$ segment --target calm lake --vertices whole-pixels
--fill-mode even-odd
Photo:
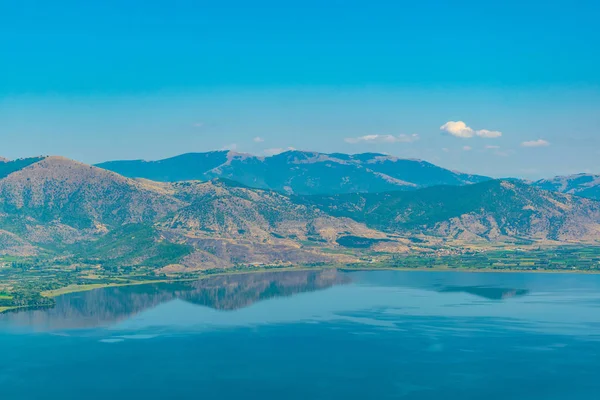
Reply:
[[[600,275],[507,273],[401,272],[392,271],[343,273],[332,269],[219,276],[191,283],[146,285],[103,289],[60,296],[54,309],[16,312],[0,315],[0,399],[262,399],[562,399],[600,399]]]

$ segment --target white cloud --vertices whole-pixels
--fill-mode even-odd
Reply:
[[[473,137],[475,133],[472,128],[468,127],[463,121],[449,121],[440,127],[440,130],[444,131],[456,137],[465,138],[469,138]]]
[[[345,138],[345,142],[353,144],[362,143],[411,143],[420,139],[418,134],[405,135],[407,134],[400,134],[396,136],[388,134],[383,135],[377,134],[372,134],[358,137],[350,138]]]
[[[463,149],[465,151],[471,151],[472,149],[472,147],[470,146],[464,146]]]
[[[500,146],[494,145],[487,145],[486,144],[485,149],[500,149]]]
[[[193,124],[193,127],[200,128],[204,126],[204,123],[202,122],[197,122]]]
[[[462,121],[448,121],[440,127],[440,130],[444,131],[453,136],[461,138],[471,138],[475,136],[485,138],[497,138],[502,136],[502,133],[499,131],[495,131],[484,129],[476,130],[466,125],[466,123]]]
[[[524,147],[546,147],[550,145],[551,144],[547,141],[543,139],[537,139],[539,140],[526,141],[521,143],[521,146]]]
[[[476,135],[483,138],[497,138],[502,136],[502,133],[499,131],[494,131],[483,129],[476,131]]]
[[[253,137],[253,141],[257,143],[259,143],[264,142],[264,138],[258,136],[254,138]]]

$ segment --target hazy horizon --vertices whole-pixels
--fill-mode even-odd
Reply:
[[[422,159],[450,169],[497,177],[513,176],[531,179],[586,172],[599,173],[600,111],[600,53],[592,51],[600,40],[595,18],[600,9],[594,1],[582,1],[575,7],[563,0],[541,8],[537,2],[506,1],[495,5],[468,0],[458,4],[385,2],[379,3],[326,1],[280,2],[261,0],[250,4],[237,0],[216,4],[182,0],[171,6],[133,0],[117,3],[85,4],[72,0],[64,0],[61,6],[37,1],[0,5],[0,33],[9,39],[0,44],[0,51],[12,57],[0,66],[0,137],[4,140],[0,155],[13,159],[34,154],[57,154],[88,163],[120,159],[160,159],[187,152],[200,152],[225,148],[264,156],[290,148],[332,153],[384,152],[394,156]]]
[[[519,176],[499,175],[495,176],[492,174],[488,175],[479,173],[475,171],[453,169],[425,159],[409,157],[400,157],[386,153],[371,151],[357,152],[353,153],[333,152],[319,152],[314,150],[310,150],[290,148],[291,149],[284,149],[273,154],[258,154],[228,149],[217,149],[202,151],[195,151],[180,153],[154,159],[146,158],[136,158],[108,159],[93,163],[86,163],[85,161],[74,159],[76,161],[91,165],[98,165],[106,162],[119,161],[141,161],[148,162],[159,161],[189,154],[199,154],[215,152],[231,152],[236,154],[245,155],[262,159],[276,156],[283,153],[295,151],[309,153],[316,153],[328,155],[339,154],[355,155],[368,154],[378,154],[405,160],[421,161],[430,163],[442,168],[457,172],[486,176],[496,179],[511,179],[538,180],[528,178],[525,176]],[[18,159],[37,157],[61,157],[70,158],[60,154],[35,154],[19,157],[14,159],[6,157],[0,154],[0,159],[6,159],[10,161]],[[567,175],[553,175],[543,176],[538,179],[547,179]],[[597,175],[591,172],[574,173],[568,175]]]

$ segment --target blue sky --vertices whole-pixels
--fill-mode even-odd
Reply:
[[[334,152],[380,151],[403,157],[422,158],[449,168],[498,176],[538,177],[577,172],[600,172],[600,31],[597,25],[600,6],[592,1],[413,1],[214,1],[29,1],[0,1],[0,155],[11,158],[40,154],[60,154],[89,163],[124,158],[156,159],[186,152],[229,148],[263,155],[289,148]]]

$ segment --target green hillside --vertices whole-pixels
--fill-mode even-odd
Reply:
[[[595,228],[599,220],[600,204],[593,201],[541,190],[519,182],[489,181],[478,184],[459,187],[441,186],[410,192],[396,192],[326,196],[305,196],[296,199],[318,207],[324,211],[339,217],[347,217],[365,223],[371,227],[391,232],[416,233],[427,233],[439,235],[456,236],[468,232],[474,237],[499,240],[503,237],[522,237],[550,240],[594,240],[598,238]]]

